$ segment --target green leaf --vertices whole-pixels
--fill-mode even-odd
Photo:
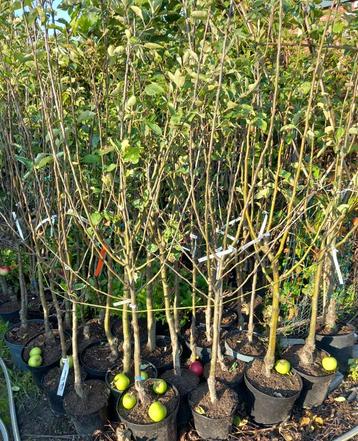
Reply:
[[[343,137],[345,133],[345,129],[343,127],[339,127],[338,129],[337,127],[336,134],[336,140],[339,141]]]
[[[100,223],[102,219],[102,214],[97,211],[95,212],[93,212],[90,216],[91,222],[92,222],[94,226],[96,226]]]
[[[126,104],[126,108],[129,109],[133,107],[136,103],[136,98],[133,94],[127,101]]]
[[[26,166],[27,168],[31,169],[33,165],[31,160],[28,159],[22,156],[16,155],[15,154],[15,158],[20,162]]]
[[[333,33],[338,34],[342,33],[345,27],[345,23],[342,21],[338,21],[336,22],[335,22],[332,28]]]
[[[105,166],[104,172],[109,173],[116,169],[117,168],[117,164],[113,163],[111,164],[106,167]]]
[[[95,164],[100,162],[101,160],[100,156],[99,156],[95,154],[86,154],[81,160],[82,163],[87,164]]]
[[[137,6],[130,6],[130,7],[135,14],[144,22],[143,14],[141,9]]]
[[[311,88],[311,82],[306,82],[302,83],[299,87],[299,91],[303,94],[307,95],[310,92]]]
[[[73,285],[73,290],[77,291],[80,290],[84,289],[86,286],[86,284],[82,282],[83,283],[77,283]]]
[[[84,111],[82,111],[79,115],[77,120],[78,120],[79,123],[85,121],[85,120],[89,120],[94,119],[95,115],[95,112],[88,110]]]
[[[151,50],[163,49],[163,46],[159,44],[151,42],[148,42],[144,44],[144,47]]]
[[[201,415],[204,415],[205,413],[205,411],[202,406],[196,406],[194,410],[195,410],[195,412]]]
[[[140,156],[140,148],[136,146],[134,147],[128,146],[130,147],[126,148],[123,158],[125,162],[129,162],[133,164],[137,164],[139,162]]]
[[[206,19],[208,15],[208,11],[206,10],[195,10],[191,12],[191,17],[195,19]]]
[[[161,136],[162,134],[162,129],[156,124],[151,122],[147,122],[146,124],[156,135]]]
[[[264,119],[260,118],[256,118],[255,123],[257,127],[261,129],[265,134],[267,130],[267,123]]]
[[[150,96],[163,95],[165,94],[165,91],[162,86],[161,86],[157,83],[151,83],[145,87],[145,93]]]

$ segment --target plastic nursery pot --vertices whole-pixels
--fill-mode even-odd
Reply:
[[[238,392],[242,392],[240,386],[242,385],[244,374],[246,368],[246,364],[245,363],[243,370],[237,374],[234,378],[230,379],[223,378],[220,371],[217,377],[218,379],[232,389],[233,389]],[[230,356],[224,356],[224,360],[231,365],[235,363],[242,363],[242,361],[234,358]],[[210,363],[206,363],[204,366],[204,374],[203,374],[206,379],[209,377]]]
[[[200,379],[199,377],[187,368],[181,367],[181,376],[176,376],[173,370],[167,371],[161,376],[162,379],[175,386],[178,390],[180,397],[180,401],[177,420],[177,423],[180,428],[186,427],[191,417],[191,411],[189,403],[188,398],[191,392],[198,386]]]
[[[263,392],[258,389],[250,382],[245,373],[244,377],[244,381],[248,391],[247,398],[247,402],[250,414],[256,423],[264,425],[271,425],[279,423],[288,419],[290,415],[295,402],[300,395],[302,388],[302,380],[296,372],[296,374],[300,382],[300,390],[295,394],[289,397],[277,397]]]
[[[14,302],[5,302],[0,305],[0,316],[3,321],[13,323],[17,323],[19,320],[19,313],[20,309],[19,305],[15,304],[12,303]]]
[[[331,382],[335,375],[335,371],[331,374],[319,376],[314,376],[306,374],[301,371],[297,368],[292,369],[301,377],[303,384],[302,391],[299,400],[300,405],[304,408],[309,409],[321,405],[326,398],[328,393],[329,386]]]
[[[9,328],[4,337],[5,343],[8,348],[9,349],[12,361],[16,368],[22,371],[29,370],[27,365],[22,358],[22,351],[25,345],[23,344],[9,341],[9,332],[16,327],[21,326],[21,323],[16,323]],[[40,325],[44,321],[40,319],[35,319],[33,320],[28,320],[28,324],[35,323],[39,323]]]
[[[44,391],[48,399],[50,407],[54,415],[59,417],[65,415],[64,405],[63,404],[64,398],[67,394],[73,384],[73,379],[71,384],[69,381],[69,377],[68,377],[63,396],[57,395],[58,386],[59,380],[56,385],[52,386],[47,385],[45,380],[47,374],[50,374],[51,370],[56,369],[56,367],[50,369],[42,378],[41,382],[43,391]],[[84,381],[86,377],[86,372],[81,372],[81,376]],[[63,370],[61,368],[60,372]],[[71,369],[70,372],[71,374]]]
[[[175,409],[170,413],[169,413],[165,419],[157,423],[146,423],[144,424],[134,423],[123,416],[120,407],[120,396],[117,402],[117,410],[120,421],[132,432],[133,438],[137,441],[172,441],[177,439],[177,416],[180,400],[178,399]],[[173,384],[172,386],[177,396],[180,394]]]
[[[162,364],[158,363],[154,363],[152,359],[152,363],[156,366],[158,373],[158,375],[160,375],[166,371],[172,369],[173,367],[172,356],[171,358],[171,362]],[[156,339],[157,346],[166,346],[168,343],[171,344],[170,339],[170,337],[162,335],[158,335],[157,334]],[[179,356],[181,356],[183,351],[183,347],[178,340],[178,344]],[[172,351],[169,352],[172,353]]]
[[[196,355],[204,364],[207,363],[211,360],[211,346],[209,347],[201,347],[196,345]],[[186,339],[185,338],[185,343],[188,349],[190,350],[190,342]]]
[[[103,427],[107,419],[107,412],[108,390],[104,382],[99,380],[88,380],[83,383],[84,387],[88,388],[83,401],[79,399],[74,390],[71,390],[64,398],[64,408],[66,413],[70,418],[75,428],[78,435],[86,439],[92,439],[92,436],[95,431]]]
[[[110,391],[109,399],[108,404],[109,415],[111,420],[113,421],[117,420],[118,416],[116,409],[117,403],[120,396],[122,395],[123,391],[120,391],[114,387],[112,382],[113,378],[116,373],[120,373],[122,370],[122,365],[120,361],[119,363],[115,365],[106,372],[105,378],[105,382],[107,387]],[[157,378],[158,376],[157,370],[155,366],[151,363],[144,360],[142,360],[141,365],[141,370],[147,371],[148,370],[151,372],[148,378]]]
[[[316,340],[318,348],[326,351],[330,354],[337,359],[340,371],[344,373],[348,370],[348,360],[353,357],[353,348],[356,340],[354,328],[350,333],[346,334],[327,335],[325,334],[316,334]]]
[[[239,360],[241,360],[247,363],[249,363],[256,359],[262,359],[265,354],[264,350],[262,354],[258,355],[251,355],[245,354],[239,351],[235,350],[229,345],[228,340],[232,335],[243,333],[246,333],[246,331],[237,330],[233,330],[228,332],[225,337],[225,351],[226,355],[228,355]],[[254,333],[255,336],[258,337],[258,334]],[[255,346],[255,343],[252,344]]]
[[[93,341],[84,347],[80,354],[80,362],[87,374],[89,379],[95,379],[104,380],[108,369],[109,368],[108,363],[106,359],[108,354],[107,355],[108,342],[105,340],[96,340],[98,341]],[[100,367],[90,365],[86,359],[86,352],[96,347],[103,348],[104,355],[102,360],[100,359],[98,363]],[[110,363],[113,365],[113,361]]]
[[[194,409],[194,404],[192,400],[190,394],[189,399],[189,405],[190,405],[193,417],[195,429],[200,437],[206,440],[227,440],[231,431],[233,423],[234,413],[235,415],[236,408],[234,408],[230,415],[217,418],[211,418],[207,416],[197,413]],[[207,384],[203,383],[204,384],[199,385],[199,388],[207,388]]]
[[[60,350],[58,356],[54,357],[53,361],[47,364],[36,367],[32,367],[28,365],[28,349],[32,347],[36,346],[35,341],[38,337],[45,333],[40,333],[30,339],[23,348],[21,355],[22,359],[26,365],[27,368],[31,373],[33,377],[34,381],[39,388],[42,388],[42,379],[45,374],[53,367],[58,366],[61,358],[61,354]],[[68,340],[66,344],[67,346],[67,352],[71,346]],[[55,338],[57,337],[59,341],[58,333],[55,329]],[[60,343],[58,340],[58,347],[60,347]]]

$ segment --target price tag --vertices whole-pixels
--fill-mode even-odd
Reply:
[[[61,375],[60,380],[58,387],[57,394],[59,396],[63,396],[67,380],[69,372],[69,359],[67,358],[63,359],[62,359],[64,364],[63,367]]]

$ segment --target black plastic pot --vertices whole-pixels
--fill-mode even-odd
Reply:
[[[59,355],[58,359],[48,365],[44,365],[37,367],[33,367],[29,366],[27,362],[28,360],[25,359],[24,354],[26,348],[35,338],[44,333],[40,333],[35,336],[29,340],[23,348],[21,354],[22,359],[24,363],[25,363],[27,368],[31,373],[35,383],[41,390],[42,386],[42,380],[44,375],[53,367],[58,366],[61,358],[61,355]],[[70,344],[68,341],[67,346],[67,351],[70,347]]]
[[[251,384],[245,373],[244,380],[246,386],[248,390],[247,401],[249,413],[256,423],[264,425],[271,425],[279,423],[288,419],[290,415],[295,402],[300,395],[302,388],[302,382],[301,378],[297,373],[301,385],[300,390],[294,395],[290,397],[277,397],[265,393],[256,388],[253,384]]]
[[[24,347],[24,345],[22,344],[10,342],[7,338],[8,332],[12,330],[15,327],[20,326],[20,323],[16,323],[9,328],[4,337],[5,343],[8,348],[9,349],[12,361],[16,368],[22,371],[24,371],[28,370],[28,368],[27,364],[23,361],[22,356],[22,351]],[[39,320],[33,319],[35,320],[28,320],[28,323],[43,323],[43,320]]]
[[[13,323],[17,323],[19,320],[20,319],[19,314],[20,308],[16,309],[18,310],[7,312],[0,312],[0,316],[3,321]]]
[[[176,386],[179,392],[180,397],[180,401],[177,420],[178,427],[181,428],[186,427],[188,423],[191,418],[191,409],[189,403],[189,396],[193,389],[194,389],[199,385],[200,378],[194,374],[192,374],[196,380],[196,383],[189,391],[186,384],[186,391],[185,393],[181,390],[180,385],[176,384],[175,380],[172,378],[168,381],[166,375],[173,371],[167,371],[160,377],[172,384]],[[183,374],[183,370],[190,370],[184,367],[182,371]]]
[[[204,364],[208,363],[211,359],[211,346],[209,347],[201,347],[196,345],[196,355]],[[188,349],[190,350],[190,343],[189,341],[185,339],[185,343]]]
[[[353,357],[353,349],[356,339],[354,329],[352,332],[348,334],[327,335],[321,334],[316,334],[316,340],[318,348],[326,351],[336,358],[338,362],[339,370],[344,373],[348,370],[348,360]]]
[[[119,418],[122,423],[132,432],[133,438],[137,441],[172,441],[177,439],[177,416],[179,405],[180,400],[178,399],[176,407],[173,412],[168,415],[165,419],[160,422],[156,423],[137,424],[127,420],[120,412],[120,396],[117,403],[117,409]],[[179,395],[178,390],[172,385],[178,397]]]
[[[69,390],[69,385],[67,384],[65,389],[64,392],[63,396],[61,396],[57,395],[57,386],[55,389],[51,389],[44,384],[44,380],[45,374],[42,378],[41,383],[41,387],[45,393],[48,399],[50,407],[54,415],[58,417],[64,416],[66,414],[64,408],[63,402],[65,397]],[[86,379],[86,374],[83,372],[81,372],[82,381]]]
[[[173,367],[173,363],[172,361],[168,363],[160,365],[158,364],[155,365],[157,369],[158,373],[158,375],[160,375],[166,371],[172,369]],[[170,343],[170,337],[163,335],[157,335],[156,338],[157,345],[166,340],[168,340]],[[178,344],[179,356],[183,355],[182,354],[183,350],[182,346],[178,340]]]
[[[264,354],[261,356],[247,355],[240,352],[238,352],[234,350],[228,345],[227,340],[231,333],[230,332],[226,334],[225,339],[225,354],[242,361],[249,363],[256,359],[262,359],[264,355]],[[231,332],[244,332],[246,331],[242,331],[235,330]]]
[[[103,427],[107,420],[107,402],[94,412],[84,415],[78,415],[70,414],[66,405],[66,398],[70,396],[68,393],[64,401],[64,407],[67,415],[70,417],[71,421],[75,427],[77,434],[87,440],[93,440],[92,436],[95,431]],[[98,380],[89,380],[89,382],[94,381],[100,381]]]
[[[86,363],[84,357],[86,350],[94,346],[102,345],[106,345],[109,343],[105,340],[96,340],[98,341],[93,341],[84,347],[80,354],[80,362],[87,374],[89,379],[98,379],[104,381],[108,369],[105,367],[102,369],[100,369],[89,366]]]
[[[328,389],[331,382],[335,375],[335,372],[331,374],[322,376],[316,376],[308,375],[302,372],[297,368],[292,369],[302,378],[303,386],[302,391],[300,397],[298,401],[303,408],[310,409],[317,406],[321,405],[326,398],[328,393]]]
[[[198,413],[193,409],[194,405],[189,395],[189,404],[191,408],[194,422],[195,429],[200,437],[206,440],[227,440],[232,428],[234,415],[236,409],[234,408],[230,416],[223,416],[219,418],[210,418],[204,415]],[[207,387],[207,384],[202,384],[198,387]]]
[[[116,364],[111,369],[107,370],[105,377],[105,382],[107,387],[110,391],[108,406],[109,416],[112,421],[117,421],[118,415],[116,409],[117,403],[119,398],[123,392],[118,390],[112,386],[112,384],[110,380],[110,376],[114,368],[118,371],[122,370],[121,369],[121,363]],[[144,360],[142,360],[141,366],[141,370],[144,370],[146,366],[150,365],[150,366],[154,373],[148,378],[157,378],[158,376],[157,370],[155,366],[151,363]]]

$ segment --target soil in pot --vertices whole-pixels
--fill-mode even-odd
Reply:
[[[195,428],[202,439],[211,440],[227,439],[232,427],[233,418],[238,402],[238,397],[236,392],[225,384],[221,382],[216,381],[217,402],[213,403],[211,401],[207,383],[200,384],[190,395],[189,400],[193,415]]]
[[[178,414],[178,425],[183,428],[188,422],[191,416],[191,413],[188,401],[188,396],[198,385],[200,380],[198,376],[192,372],[187,368],[181,368],[181,375],[175,375],[174,370],[169,370],[163,373],[161,377],[171,384],[173,384],[177,389],[180,395],[180,402]]]
[[[145,344],[141,349],[141,354],[143,359],[152,363],[156,367],[158,371],[163,371],[172,368],[173,364],[173,358],[172,347],[170,337],[166,336],[160,336],[158,335],[156,339],[156,347],[154,351],[149,351]],[[182,351],[181,345],[178,342],[180,354]]]
[[[221,328],[223,329],[227,329],[232,327],[236,325],[237,319],[237,313],[231,309],[227,309],[223,311],[221,322]],[[198,310],[196,314],[196,323],[200,326],[205,326],[206,321],[205,312],[204,310]]]
[[[273,370],[269,377],[266,376],[264,362],[256,358],[248,368],[245,373],[245,383],[248,391],[247,396],[248,412],[257,424],[270,425],[279,423],[289,418],[294,404],[299,396],[302,389],[302,381],[298,373],[292,372],[286,375],[281,375]]]
[[[30,339],[44,330],[44,326],[43,321],[39,320],[32,321],[27,321],[27,328],[22,328],[20,322],[12,326],[6,333],[4,337],[6,344],[10,351],[11,357],[14,364],[18,369],[23,370],[27,370],[27,366],[22,359],[22,351],[25,343]]]
[[[178,391],[173,385],[168,384],[168,390],[162,395],[157,395],[153,392],[152,387],[155,380],[148,380],[143,383],[146,398],[144,403],[140,403],[138,398],[135,406],[130,410],[124,409],[119,398],[117,407],[119,418],[132,433],[133,437],[136,441],[171,441],[177,439],[177,427],[176,420],[180,399]],[[161,422],[153,422],[148,415],[148,411],[151,404],[156,401],[158,401],[167,408],[167,415]],[[138,396],[134,386],[131,386],[128,391]]]
[[[211,357],[211,352],[212,342],[207,341],[205,326],[201,326],[199,325],[196,329],[195,334],[196,354],[199,359],[204,363],[210,362]],[[185,333],[185,340],[186,346],[190,349],[190,328]],[[222,349],[223,351],[223,344]],[[222,335],[223,337],[223,332]]]
[[[31,372],[36,383],[40,388],[42,384],[42,378],[45,373],[52,367],[58,363],[61,357],[61,353],[60,338],[57,330],[53,330],[53,338],[47,338],[44,333],[39,334],[28,341],[23,349],[22,354],[22,359],[27,365],[29,358],[29,353],[33,347],[37,347],[41,348],[42,363],[41,366],[35,368],[27,366]],[[69,339],[66,342],[67,350],[69,349],[71,344]]]
[[[226,353],[229,355],[247,362],[251,361],[256,358],[263,358],[265,354],[266,350],[265,344],[263,342],[258,336],[254,334],[252,343],[249,342],[247,332],[238,330],[233,330],[226,335],[225,341]]]
[[[106,387],[105,383],[99,380],[88,380],[83,383],[84,397],[82,400],[72,388],[65,397],[63,402],[66,414],[69,415],[77,431],[78,435],[90,438],[95,431],[102,428],[107,418],[107,412],[108,390]]]
[[[85,347],[80,355],[80,358],[84,368],[88,374],[90,378],[104,379],[107,371],[111,368],[116,361],[113,357],[110,347],[107,341],[98,341],[89,344]],[[121,359],[121,353],[118,353],[117,360]]]
[[[350,358],[353,358],[353,349],[355,342],[355,328],[350,325],[340,324],[332,331],[323,328],[317,331],[316,336],[316,341],[317,347],[327,351],[337,359],[339,365],[339,369],[343,372],[346,372],[348,368],[348,362]]]
[[[316,350],[313,355],[313,363],[306,365],[301,363],[298,352],[302,347],[302,345],[294,345],[286,350],[284,353],[284,358],[288,359],[296,372],[301,376],[303,383],[303,388],[301,396],[299,400],[304,408],[309,408],[321,405],[327,396],[329,385],[335,374],[335,372],[327,372],[322,366],[322,359],[328,355],[327,352],[320,350]]]
[[[51,409],[55,416],[60,416],[65,414],[63,403],[64,396],[73,388],[75,378],[74,377],[74,370],[70,368],[68,375],[64,392],[63,396],[57,395],[57,392],[62,372],[62,368],[56,366],[48,371],[44,376],[42,380],[42,384],[44,391],[48,397]],[[81,370],[81,377],[83,381],[86,376],[85,372]]]
[[[223,365],[219,362],[217,363],[216,370],[216,379],[226,384],[231,388],[236,389],[242,381],[244,373],[246,367],[246,363],[242,361],[229,356],[224,356],[223,361]],[[209,376],[210,367],[210,363],[206,363],[204,367],[204,377],[207,379]]]
[[[103,324],[99,319],[93,319],[88,321],[85,325],[80,327],[78,333],[78,343],[80,350],[82,350],[91,343],[103,340],[106,338],[104,329]]]

